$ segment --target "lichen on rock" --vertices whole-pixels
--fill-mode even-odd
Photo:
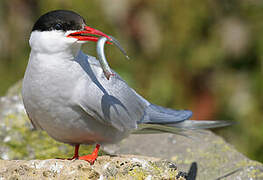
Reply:
[[[11,88],[8,92],[6,96],[0,98],[0,158],[5,160],[20,159],[28,160],[31,159],[41,159],[54,158],[71,157],[73,152],[73,147],[56,141],[49,137],[46,132],[34,130],[27,116],[23,105],[22,98],[20,93],[21,89],[21,82],[19,82]],[[90,153],[94,147],[89,146],[81,146],[81,153]]]
[[[103,147],[109,154],[134,154],[170,160],[168,161],[152,160],[148,158],[137,156],[107,156],[99,157],[94,166],[90,166],[86,161],[67,161],[50,159],[48,158],[63,158],[72,157],[73,149],[71,146],[57,142],[51,138],[43,131],[35,131],[30,123],[25,112],[20,93],[21,87],[21,81],[9,90],[6,96],[0,98],[0,158],[5,160],[0,160],[0,179],[7,179],[22,179],[52,179],[103,179],[119,177],[119,178],[142,179],[169,179],[170,176],[178,179],[186,177],[195,177],[197,174],[197,179],[214,179],[218,178],[231,179],[263,179],[263,164],[249,159],[237,151],[234,147],[227,143],[221,138],[209,131],[192,134],[196,139],[187,138],[169,134],[136,135],[132,135],[118,144],[109,146]],[[84,154],[90,153],[93,148],[89,146],[81,146],[80,154]],[[177,168],[184,171],[188,171],[190,173],[178,172]],[[18,161],[8,161],[8,160],[21,159]],[[49,160],[31,160],[33,159],[47,159]],[[169,161],[177,162],[175,164]]]
[[[44,178],[53,179],[122,179],[177,179],[184,180],[185,178],[181,177],[178,173],[176,166],[171,164],[170,162],[159,160],[161,159],[138,156],[127,156],[117,156],[113,157],[107,156],[100,156],[97,160],[94,165],[91,165],[85,161],[81,160],[75,160],[71,161],[67,160],[58,160],[54,159],[42,160],[32,160],[28,161],[22,160],[14,160],[8,161],[4,160],[0,160],[0,178],[5,179],[46,179]]]

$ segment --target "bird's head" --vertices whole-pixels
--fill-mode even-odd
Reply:
[[[105,34],[97,30],[86,25],[85,20],[78,14],[72,11],[66,10],[56,10],[47,13],[41,16],[34,25],[32,31],[30,38],[30,45],[32,50],[42,53],[49,53],[49,54],[62,52],[65,51],[71,51],[76,54],[80,48],[82,43],[89,41],[98,41],[99,36],[104,36],[111,40],[111,38]]]

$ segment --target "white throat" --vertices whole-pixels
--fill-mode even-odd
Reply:
[[[31,51],[38,54],[38,53],[42,54],[51,55],[57,55],[59,54],[65,56],[69,56],[76,57],[79,52],[81,47],[81,43],[78,43],[78,40],[74,38],[70,38],[66,37],[67,34],[72,32],[67,32],[67,33],[60,31],[52,30],[54,31],[42,31],[44,32],[37,31],[33,31],[31,34],[30,38],[29,43],[31,47]]]

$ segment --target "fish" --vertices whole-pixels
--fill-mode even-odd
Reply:
[[[128,60],[129,58],[129,57],[124,49],[120,44],[118,40],[111,36],[109,36],[109,39],[103,36],[101,37],[100,37],[97,43],[96,52],[97,50],[98,59],[100,63],[101,67],[106,78],[109,80],[111,76],[112,76],[116,75],[112,72],[105,55],[104,50],[105,43],[108,41],[113,44],[117,47],[119,48],[119,49],[124,55]]]

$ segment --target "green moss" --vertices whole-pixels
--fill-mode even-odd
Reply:
[[[150,161],[148,166],[144,168],[140,167],[134,168],[129,172],[129,175],[136,178],[137,179],[144,179],[149,176],[152,176],[153,178],[160,179],[175,179],[178,173],[176,170],[167,168],[168,167],[160,164],[162,163],[152,163]]]
[[[261,170],[257,169],[252,169],[254,170],[249,171],[248,176],[251,178],[258,178],[256,179],[261,178],[263,177],[263,172]]]
[[[38,159],[59,158],[68,158],[73,156],[74,151],[72,146],[61,143],[54,140],[43,131],[33,130],[29,128],[30,122],[25,115],[21,115],[9,114],[4,120],[8,130],[4,136],[11,136],[10,141],[6,142],[0,142],[1,146],[8,148],[8,153],[9,159]],[[81,146],[81,151],[80,149],[81,154],[87,154],[92,152],[93,148],[92,146]],[[100,155],[104,153],[100,152]]]
[[[139,180],[143,180],[144,179],[148,176],[148,172],[146,172],[140,168],[136,168],[134,169],[128,173],[128,175],[133,177]]]

